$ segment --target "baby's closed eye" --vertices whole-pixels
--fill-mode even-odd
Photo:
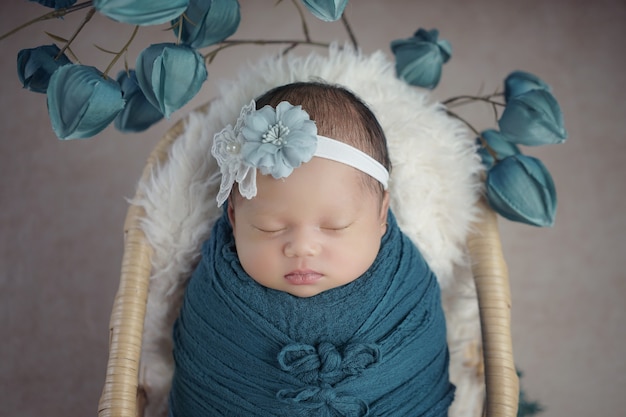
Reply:
[[[348,229],[352,224],[353,223],[338,223],[334,224],[328,224],[321,227],[320,228],[321,230],[330,231],[340,231]]]
[[[282,232],[283,231],[287,229],[285,227],[277,226],[254,226],[253,224],[253,228],[258,231],[263,233],[267,233],[270,234]]]

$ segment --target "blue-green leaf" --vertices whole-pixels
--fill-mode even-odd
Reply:
[[[220,42],[235,33],[239,26],[241,16],[239,4],[237,0],[190,0],[188,7],[181,25],[176,21],[172,21],[172,26],[177,37],[182,26],[181,41],[185,44],[195,48],[203,48]]]
[[[485,145],[479,138],[478,142],[479,146],[478,152],[484,165],[488,170],[496,161],[491,153],[495,154],[496,159],[499,161],[509,156],[510,156],[522,153],[517,146],[509,141],[507,139],[501,132],[493,129],[487,129],[481,133],[481,137],[489,148],[489,151]]]
[[[162,119],[164,117],[160,110],[151,104],[147,99],[137,83],[136,75],[134,70],[130,70],[129,72],[121,71],[118,76],[117,81],[121,87],[123,97],[126,102],[124,109],[118,114],[114,121],[115,128],[123,132],[140,132],[145,130]]]
[[[208,75],[203,57],[194,49],[185,45],[178,45],[171,43],[152,44],[138,55],[136,63],[136,73],[138,84],[149,102],[163,113],[166,118],[190,101],[198,92],[201,88]]]
[[[72,63],[65,54],[57,57],[61,50],[56,45],[52,44],[50,45],[45,45],[30,49],[23,49],[18,53],[17,60],[17,70],[19,79],[23,86],[31,91],[39,93],[46,93],[51,75],[60,67]]]
[[[312,14],[319,19],[327,22],[331,22],[340,19],[349,0],[302,0],[303,3]]]
[[[56,135],[61,139],[68,139],[85,138],[93,136],[107,127],[124,107],[124,103],[120,86],[117,82],[103,76],[101,72],[93,67],[74,64],[70,64],[61,67],[54,72],[50,80],[47,92],[47,104],[52,127]]]
[[[77,0],[30,0],[28,1],[35,2],[36,2],[46,7],[53,8],[57,10],[60,9],[67,8],[71,6],[76,3]]]
[[[396,73],[398,77],[411,85],[432,89],[436,87],[440,81],[443,64],[447,62],[451,56],[451,46],[449,42],[445,40],[438,40],[438,30],[434,29],[430,31],[420,29],[410,38],[391,41],[391,49],[395,56],[396,62]]]
[[[498,122],[500,130],[513,143],[531,146],[562,143],[567,137],[567,133],[564,127],[562,114],[559,104],[552,94],[546,90],[540,89],[534,89],[510,98]]]
[[[98,12],[116,21],[137,25],[158,25],[173,20],[182,14],[188,6],[189,0],[93,0],[93,4]]]
[[[507,102],[511,97],[520,95],[530,90],[539,89],[545,90],[551,93],[551,87],[541,79],[535,75],[528,72],[520,71],[514,71],[505,78],[504,85],[504,94]]]
[[[519,154],[507,157],[493,166],[488,172],[486,184],[488,201],[493,209],[502,216],[510,220],[540,227],[548,227],[554,225],[557,203],[556,191],[553,180],[548,170],[539,159]]]

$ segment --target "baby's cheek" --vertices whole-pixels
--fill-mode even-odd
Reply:
[[[244,269],[249,275],[253,275],[252,271],[263,267],[264,258],[261,253],[258,253],[263,249],[259,246],[256,247],[241,239],[238,241],[236,241],[237,253],[241,264]]]
[[[380,246],[376,239],[371,240],[371,237],[359,236],[346,243],[343,247],[341,257],[341,259],[337,259],[337,264],[342,266],[344,268],[346,277],[351,276],[355,279],[357,278],[367,271],[373,263],[377,255]]]

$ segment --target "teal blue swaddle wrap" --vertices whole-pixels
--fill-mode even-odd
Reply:
[[[174,328],[174,347],[175,369],[170,396],[170,415],[175,417],[222,416],[268,417],[281,416],[343,416],[347,417],[388,416],[398,417],[445,416],[454,396],[454,387],[449,381],[445,318],[441,305],[440,291],[436,278],[415,246],[401,231],[390,210],[387,228],[377,258],[366,273],[349,284],[323,292],[310,298],[300,298],[261,286],[245,273],[237,257],[232,231],[226,214],[216,221],[210,237],[203,246],[201,260],[188,285],[179,317]]]

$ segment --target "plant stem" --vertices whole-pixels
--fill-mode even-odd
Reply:
[[[80,32],[84,27],[91,19],[97,10],[95,8],[91,8],[79,26],[74,33],[61,49],[57,55],[57,58],[59,58],[71,44],[75,39]]]
[[[70,13],[92,6],[92,0],[90,0],[82,3],[76,4],[70,7],[52,11],[26,22],[19,26],[0,36],[0,41],[35,23],[42,21],[58,18],[62,17]]]
[[[358,42],[347,19],[345,12],[341,15],[342,22],[347,32],[354,47],[354,48],[358,50]]]
[[[328,47],[331,45],[329,43],[301,40],[291,40],[287,39],[281,40],[249,40],[239,39],[237,40],[226,40],[222,41],[222,44],[232,45],[249,44],[263,45],[278,44],[294,44],[292,43],[321,47]]]
[[[292,2],[296,8],[299,14],[302,25],[303,34],[307,42],[311,42],[310,34],[308,28],[304,14],[301,7],[300,6],[296,1],[297,0],[292,0]]]
[[[491,148],[483,137],[477,129],[472,126],[469,122],[457,114],[449,110],[446,110],[447,114],[457,119],[463,123],[476,134],[476,135],[481,142],[482,147],[483,146],[496,162],[498,161],[497,155],[495,151]]]
[[[480,136],[480,135],[479,131],[475,128],[466,120],[457,114],[449,110],[446,110],[447,114],[457,119],[462,122],[468,127],[478,136]]]
[[[462,95],[449,98],[442,103],[448,107],[448,108],[461,106],[464,105],[469,104],[475,101],[480,101],[490,105],[493,111],[494,119],[497,124],[498,118],[498,107],[505,107],[507,103],[505,103],[491,99],[494,97],[500,97],[504,95],[500,93],[487,94],[489,95],[480,96]],[[460,118],[457,114],[455,117]]]
[[[128,50],[128,48],[134,39],[138,31],[140,25],[136,25],[134,29],[129,39],[123,47],[116,55],[103,73],[103,75],[105,78],[107,77],[109,72],[122,55]]]
[[[492,99],[493,97],[502,96],[501,92],[483,96],[462,95],[449,98],[441,103],[448,106],[454,105],[453,104],[457,106],[467,104],[473,101],[481,101],[497,106],[505,106],[505,103],[500,102]],[[465,100],[459,103],[457,102],[461,100]]]
[[[286,51],[290,50],[299,45],[307,45],[327,48],[331,45],[329,43],[301,40],[245,40],[242,39],[238,40],[225,40],[216,48],[205,55],[204,54],[204,59],[211,63],[219,51],[235,46],[248,44],[249,45],[263,45],[290,44]]]
[[[178,23],[177,21],[178,30],[177,43],[178,45],[181,44],[182,40],[183,24],[183,19],[186,19],[186,17],[184,13],[179,17]]]
[[[299,15],[302,27],[303,35],[306,41],[307,42],[311,42],[310,34],[304,13],[302,9],[296,0],[292,0],[292,3],[296,9]],[[297,47],[301,42],[293,42],[280,53],[281,57],[285,55],[289,52]],[[280,1],[275,4],[277,4],[282,0],[278,0]]]
[[[58,42],[65,43],[67,42],[67,39],[58,36],[46,31],[45,33],[54,40]],[[73,52],[69,46],[66,50],[67,54],[77,63],[80,63],[80,61],[76,55]],[[60,57],[58,57],[54,59],[58,59]]]
[[[284,56],[292,50],[296,48],[299,44],[297,43],[292,43],[292,44],[283,50],[280,55]]]
[[[499,117],[498,113],[498,109],[496,105],[494,104],[492,104],[492,107],[494,116],[494,120],[496,124],[498,123],[498,119]]]

